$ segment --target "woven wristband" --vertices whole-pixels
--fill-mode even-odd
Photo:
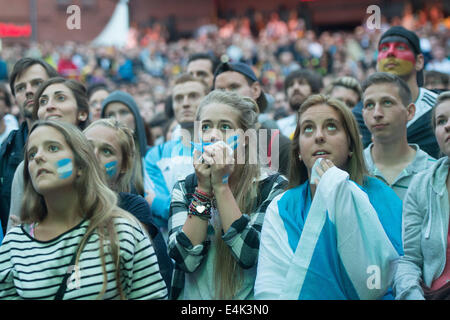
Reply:
[[[209,202],[204,202],[193,200],[189,206],[189,215],[193,215],[198,217],[202,219],[203,220],[209,220],[211,217],[211,206]],[[204,206],[204,211],[201,212],[201,213],[197,211],[197,206]]]

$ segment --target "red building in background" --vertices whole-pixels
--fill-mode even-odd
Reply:
[[[209,23],[216,23],[220,17],[242,16],[254,9],[266,15],[275,11],[295,9],[308,20],[310,24],[317,28],[330,28],[351,27],[360,24],[367,15],[366,10],[369,5],[380,5],[383,14],[388,16],[401,15],[404,3],[409,2],[416,6],[425,5],[425,0],[326,0],[175,0],[129,0],[129,9],[130,23],[140,26],[145,26],[157,21],[164,24],[179,34],[188,34],[200,26]],[[27,43],[32,39],[61,43],[67,40],[79,42],[87,42],[93,40],[103,29],[108,22],[119,0],[0,0],[0,27],[5,24],[12,25],[14,30],[25,30],[31,27],[33,32],[29,37],[2,38],[4,44],[19,42]],[[81,29],[68,30],[66,23],[69,15],[66,11],[71,4],[79,5],[81,12]]]

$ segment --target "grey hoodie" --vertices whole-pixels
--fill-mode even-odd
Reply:
[[[129,94],[123,91],[116,90],[109,94],[106,99],[104,99],[102,103],[101,118],[105,118],[105,110],[107,105],[113,102],[120,102],[126,105],[134,115],[135,123],[135,136],[137,139],[142,159],[145,155],[147,150],[147,141],[145,132],[144,121],[140,113],[140,111],[133,97]]]
[[[106,99],[102,103],[101,118],[105,118],[105,111],[107,107],[110,103],[117,102],[122,103],[128,107],[134,116],[135,122],[135,128],[134,132],[136,148],[139,147],[140,154],[142,166],[143,188],[144,186],[145,191],[151,188],[150,184],[151,184],[150,180],[147,176],[144,165],[144,158],[149,148],[147,145],[146,133],[145,132],[144,121],[140,113],[140,111],[133,97],[129,94],[123,91],[116,90],[109,94]],[[132,186],[131,192],[139,194],[138,190],[137,190]],[[145,192],[140,195],[145,196]],[[134,174],[133,177],[134,180]]]
[[[419,300],[424,299],[423,291],[420,285],[422,281],[426,286],[431,287],[433,281],[441,275],[445,267],[448,229],[449,225],[449,199],[446,184],[450,161],[448,157],[442,157],[430,168],[417,174],[411,182],[404,201],[403,210],[403,227],[402,234],[404,250],[404,255],[400,260],[395,273],[393,286],[395,299]]]

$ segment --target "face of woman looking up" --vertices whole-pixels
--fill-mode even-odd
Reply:
[[[234,151],[235,147],[243,146],[242,135],[238,138],[236,130],[240,129],[239,122],[240,114],[238,110],[225,104],[217,103],[212,103],[204,107],[199,117],[200,123],[202,141],[205,143],[214,143],[220,141],[226,142]],[[210,148],[205,147],[205,151]]]
[[[88,140],[93,146],[97,158],[101,165],[106,170],[106,175],[109,181],[114,184],[116,182],[121,170],[122,164],[122,153],[116,133],[114,129],[101,125],[96,125],[83,132]]]
[[[61,121],[76,125],[81,121],[85,121],[88,115],[84,112],[78,112],[77,102],[73,93],[70,89],[63,84],[59,83],[51,84],[46,88],[38,99],[39,108],[37,114],[39,120],[50,120]]]
[[[441,151],[448,157],[450,157],[450,100],[448,99],[441,103],[436,106],[435,115],[435,133],[437,141]]]
[[[72,190],[77,174],[75,168],[74,155],[70,147],[67,143],[63,135],[57,130],[49,126],[41,126],[33,131],[29,137],[27,152],[28,164],[28,169],[33,186],[36,191],[43,196],[56,190],[60,191],[65,189]]]
[[[338,111],[334,108],[325,104],[319,104],[310,107],[302,113],[299,119],[300,125],[299,143],[301,160],[305,165],[308,170],[308,176],[311,177],[311,170],[315,162],[319,158],[324,158],[330,160],[339,168],[344,170],[346,169],[350,153],[349,148],[349,139],[344,127],[342,117]]]

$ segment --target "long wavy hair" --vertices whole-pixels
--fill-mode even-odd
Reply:
[[[232,299],[242,285],[243,277],[243,269],[239,266],[230,249],[222,239],[222,228],[219,226],[215,226],[217,247],[215,259],[216,298],[221,299]],[[257,118],[259,111],[257,103],[252,99],[247,97],[243,97],[235,93],[218,90],[214,90],[202,99],[197,110],[196,120],[200,122],[203,109],[210,104],[215,103],[227,105],[239,111],[239,129],[246,130],[256,128]],[[257,162],[253,164],[249,163],[250,151],[249,143],[246,143],[245,150],[245,163],[241,164],[235,164],[232,175],[239,176],[239,183],[232,187],[232,193],[241,211],[248,213],[253,212],[257,197],[257,186],[254,182],[258,177],[260,173],[260,166]]]
[[[308,170],[303,161],[299,161],[300,147],[299,139],[300,135],[300,124],[303,113],[310,108],[320,105],[327,105],[335,109],[342,117],[344,129],[349,140],[349,147],[353,154],[349,159],[347,165],[347,170],[352,180],[360,185],[364,184],[364,178],[368,173],[364,160],[363,153],[363,147],[359,133],[358,125],[350,109],[341,101],[321,94],[311,95],[300,107],[298,111],[297,125],[292,142],[291,149],[289,172],[289,180],[288,189],[293,188],[304,183],[308,178]]]
[[[133,166],[135,162],[136,151],[133,133],[126,125],[112,118],[106,118],[97,120],[90,124],[83,132],[85,133],[93,127],[96,126],[102,126],[115,130],[116,136],[122,157],[121,167],[119,168],[120,172],[116,180],[110,184],[111,189],[117,192],[130,192],[133,174]]]
[[[111,254],[115,269],[116,285],[121,298],[126,299],[121,283],[120,274],[120,249],[118,236],[114,222],[114,218],[124,218],[137,224],[133,216],[116,206],[117,200],[116,194],[106,185],[105,173],[100,168],[93,149],[81,131],[71,124],[53,121],[36,121],[30,129],[30,134],[39,127],[47,126],[55,129],[63,135],[74,155],[74,168],[80,169],[82,173],[73,183],[80,203],[80,207],[84,214],[83,218],[89,220],[89,226],[78,247],[75,264],[77,264],[89,237],[95,232],[99,237],[100,244],[99,248],[103,274],[103,286],[98,298],[103,296],[107,288],[106,256],[105,247],[107,242],[109,247],[108,254]],[[28,141],[25,146],[24,169],[24,194],[21,212],[21,220],[25,223],[42,222],[48,214],[44,197],[34,189],[28,169],[29,162],[28,157]]]

